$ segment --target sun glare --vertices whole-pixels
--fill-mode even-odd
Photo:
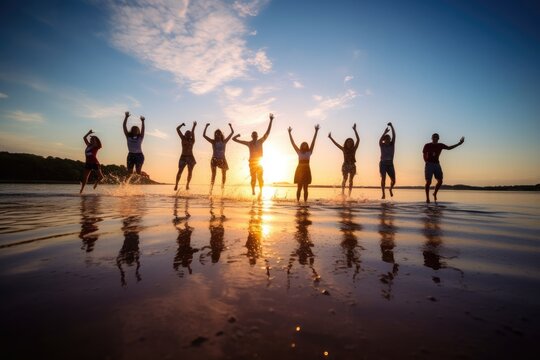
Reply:
[[[269,184],[277,182],[292,182],[294,175],[294,157],[289,154],[286,154],[278,148],[272,145],[265,145],[262,163],[264,170],[264,175],[265,183]]]

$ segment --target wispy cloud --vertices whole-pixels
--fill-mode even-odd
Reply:
[[[30,123],[40,123],[44,122],[45,119],[43,115],[39,113],[31,113],[18,110],[16,111],[10,111],[5,113],[5,117],[16,121]]]
[[[295,80],[294,82],[293,80],[293,87],[298,89],[303,88],[304,88],[304,85],[299,81]]]
[[[271,110],[271,106],[276,99],[269,94],[275,90],[275,88],[259,86],[251,89],[245,97],[240,98],[239,96],[243,91],[238,92],[238,88],[234,91],[228,90],[224,90],[221,98],[221,102],[225,116],[232,121],[241,125],[248,125],[260,123],[266,121]]]
[[[164,139],[168,138],[169,136],[168,134],[163,132],[158,129],[155,129],[151,131],[146,131],[146,134],[157,138]]]
[[[114,1],[112,7],[112,44],[119,49],[159,70],[170,72],[179,85],[186,86],[192,93],[199,94],[207,93],[234,79],[246,77],[252,67],[263,73],[271,71],[272,65],[265,51],[260,49],[254,50],[248,48],[245,39],[251,32],[247,25],[247,17],[256,15],[266,1],[236,1],[232,4],[226,0],[198,1],[139,0],[135,2]]]
[[[0,80],[12,83],[18,84],[32,88],[34,90],[41,92],[47,92],[50,90],[48,86],[40,80],[36,78],[18,73],[17,74],[13,73],[0,73]]]
[[[4,93],[0,93],[0,99],[3,99],[8,98],[8,95]]]
[[[306,116],[310,117],[324,119],[327,117],[327,113],[332,110],[345,108],[352,100],[358,96],[358,95],[354,90],[350,89],[345,92],[345,93],[333,98],[328,97],[324,99],[322,96],[316,95],[313,96],[314,100],[318,102],[316,107],[306,112]]]
[[[348,76],[345,76],[344,81],[344,83],[346,83],[354,79],[354,77],[350,75],[346,75]]]
[[[71,103],[76,109],[77,115],[87,118],[94,119],[102,119],[121,118],[125,112],[131,108],[137,108],[141,106],[140,102],[136,99],[127,95],[124,97],[129,101],[118,101],[114,103],[104,103],[94,99],[84,94],[75,92],[73,93],[60,95]]]

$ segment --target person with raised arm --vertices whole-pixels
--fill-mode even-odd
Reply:
[[[263,155],[263,144],[266,140],[270,132],[273,122],[274,116],[271,112],[269,115],[269,124],[267,129],[265,133],[261,139],[258,138],[258,133],[254,130],[251,135],[252,141],[247,141],[239,140],[240,134],[235,135],[232,139],[236,142],[244,145],[248,146],[250,154],[249,161],[249,165],[251,180],[252,195],[255,195],[255,187],[257,180],[258,182],[260,191],[259,196],[263,195],[262,194],[262,189],[264,185],[263,176],[263,168],[261,162]]]
[[[181,131],[181,127],[185,126],[185,123],[180,124],[176,129],[177,132],[181,140],[182,148],[182,152],[179,160],[178,167],[178,171],[176,177],[175,192],[178,188],[178,184],[182,174],[186,166],[188,167],[188,174],[186,186],[186,190],[189,190],[189,185],[192,178],[192,173],[193,169],[196,164],[196,161],[193,154],[193,148],[195,141],[195,137],[194,132],[197,124],[196,120],[193,125],[191,130],[187,130],[184,135]]]
[[[422,152],[425,163],[425,178],[426,182],[425,187],[426,199],[426,203],[430,203],[429,191],[433,175],[437,181],[433,195],[435,202],[437,202],[437,194],[443,182],[443,172],[439,162],[439,157],[443,149],[444,150],[451,150],[463,144],[465,139],[463,136],[456,145],[448,146],[439,142],[439,135],[435,132],[432,136],[432,142],[425,144]]]
[[[382,199],[385,199],[385,195],[386,175],[390,176],[391,184],[389,190],[390,196],[393,197],[393,190],[396,181],[395,170],[393,161],[395,149],[395,141],[396,137],[395,130],[391,122],[386,125],[388,126],[385,130],[379,141],[379,143],[381,154],[379,165],[379,170],[381,177],[381,181]],[[391,130],[392,136],[388,134]]]
[[[297,185],[296,197],[299,202],[302,189],[304,193],[304,202],[306,202],[308,198],[308,187],[312,180],[311,170],[309,162],[314,148],[317,135],[320,128],[318,124],[315,127],[315,132],[310,146],[307,142],[302,142],[299,148],[294,141],[292,134],[292,127],[288,128],[289,137],[292,145],[298,156],[299,161],[294,176],[294,181]]]
[[[142,142],[144,138],[145,132],[145,117],[140,115],[141,124],[141,128],[133,125],[128,132],[127,125],[127,121],[130,115],[129,111],[125,111],[125,117],[123,123],[123,130],[126,137],[128,149],[127,163],[127,167],[129,176],[131,176],[133,172],[133,168],[135,167],[136,172],[139,176],[142,170],[142,166],[144,162],[144,156],[142,150]]]
[[[85,165],[81,185],[80,194],[82,194],[84,188],[87,183],[89,176],[92,171],[96,172],[98,177],[93,187],[95,189],[100,181],[104,178],[104,176],[101,170],[100,164],[97,158],[97,154],[98,150],[102,148],[101,140],[96,136],[89,136],[94,133],[91,129],[82,137],[86,145],[85,154]]]
[[[226,179],[226,173],[229,168],[225,155],[226,145],[233,135],[234,131],[232,126],[229,122],[230,133],[226,139],[220,129],[215,130],[214,135],[214,139],[212,139],[206,135],[206,131],[210,124],[208,122],[204,129],[203,136],[206,140],[212,144],[212,148],[213,152],[210,164],[211,166],[211,187],[210,192],[211,194],[214,186],[217,168],[220,168],[222,173],[222,182],[221,187],[223,191],[225,185]]]
[[[331,133],[328,134],[329,139],[333,142],[335,146],[339,148],[343,153],[344,160],[341,169],[343,178],[342,179],[342,195],[344,195],[344,190],[348,178],[349,181],[349,192],[348,194],[350,198],[353,186],[353,180],[356,173],[356,160],[355,156],[360,142],[360,139],[356,127],[355,123],[352,128],[353,128],[356,139],[356,143],[352,138],[347,138],[342,146],[333,139]]]

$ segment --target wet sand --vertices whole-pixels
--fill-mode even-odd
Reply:
[[[9,358],[27,358],[35,354],[45,358],[181,359],[396,358],[517,358],[533,348],[540,331],[540,194],[501,193],[484,195],[472,192],[442,192],[440,198],[448,201],[428,206],[422,203],[422,190],[401,190],[394,201],[369,200],[360,195],[350,203],[337,200],[333,194],[312,192],[313,202],[301,207],[279,191],[260,200],[234,196],[214,197],[182,193],[176,198],[168,188],[150,187],[127,194],[105,186],[98,192],[78,197],[75,186],[0,185],[0,274],[2,333],[2,352]]]

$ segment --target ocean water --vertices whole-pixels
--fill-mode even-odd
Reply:
[[[172,186],[102,186],[79,197],[77,185],[0,185],[0,285],[3,353],[12,358],[35,356],[57,358],[180,358],[184,359],[293,358],[505,358],[524,354],[534,346],[540,331],[540,193],[511,192],[441,191],[438,204],[425,205],[422,190],[396,190],[395,199],[382,201],[376,189],[353,189],[353,199],[342,200],[339,189],[311,189],[308,204],[296,204],[293,188],[266,188],[261,199],[251,197],[247,187],[231,186],[209,198],[207,186],[194,186],[190,192],[173,193]]]

